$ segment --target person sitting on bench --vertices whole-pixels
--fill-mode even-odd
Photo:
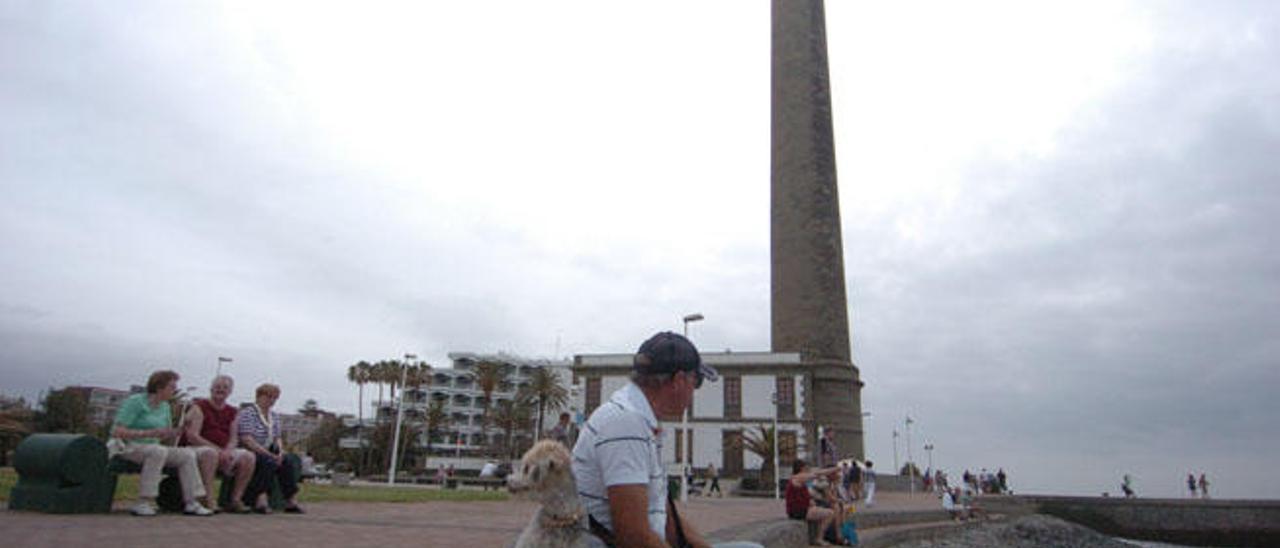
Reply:
[[[184,514],[202,516],[212,515],[212,511],[195,500],[206,495],[205,487],[200,477],[194,452],[190,448],[165,446],[161,442],[176,441],[181,430],[173,427],[170,401],[177,392],[178,373],[162,369],[151,374],[146,385],[146,393],[132,395],[123,402],[116,414],[112,436],[126,442],[125,450],[118,456],[142,466],[139,488],[139,502],[130,510],[136,516],[154,516],[157,512],[155,503],[165,466],[177,468],[182,493]]]
[[[280,388],[273,384],[262,384],[255,390],[255,404],[243,409],[238,416],[238,431],[241,445],[256,454],[255,472],[246,496],[246,502],[253,502],[253,511],[260,513],[270,513],[268,497],[273,479],[277,481],[286,500],[285,513],[304,513],[295,500],[299,489],[296,479],[298,474],[296,460],[285,459],[281,435],[281,428],[278,416],[271,408],[279,398]]]
[[[210,384],[210,399],[194,399],[194,404],[186,416],[184,443],[195,451],[204,484],[208,490],[212,490],[215,474],[220,471],[224,477],[235,479],[225,510],[236,513],[246,513],[250,510],[242,501],[255,468],[255,457],[251,451],[238,447],[239,439],[236,407],[226,402],[234,387],[233,379],[226,375],[218,375]]]

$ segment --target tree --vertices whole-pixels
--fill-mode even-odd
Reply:
[[[42,404],[42,410],[38,415],[38,429],[43,432],[66,433],[88,433],[91,429],[91,425],[88,420],[88,403],[82,392],[73,388],[65,388],[61,390],[50,390],[46,395]]]
[[[505,364],[487,361],[481,361],[476,363],[472,372],[475,382],[482,392],[482,398],[483,418],[481,428],[483,437],[487,438],[487,429],[491,420],[491,411],[492,395],[497,386],[506,378]]]
[[[494,421],[503,431],[505,441],[503,445],[510,459],[516,459],[520,448],[516,446],[515,438],[518,433],[529,429],[531,417],[530,407],[518,401],[506,400],[500,400],[494,414]]]
[[[431,366],[425,362],[419,362],[415,364],[406,364],[407,369],[404,376],[406,396],[410,393],[407,391],[411,388],[416,391],[422,386],[431,384],[432,375]],[[399,468],[403,468],[404,459],[416,437],[415,430],[412,426],[413,420],[406,421],[402,437],[404,441],[399,458]]]
[[[443,400],[437,400],[433,399],[430,403],[426,411],[424,419],[425,427],[425,431],[427,438],[427,451],[430,455],[434,438],[439,434],[447,429],[450,423],[450,419],[448,414],[445,410],[445,405]]]
[[[9,398],[0,396],[0,466],[10,466],[8,456],[27,434],[31,433],[35,417],[35,413],[23,398]]]
[[[774,428],[758,425],[755,430],[745,430],[741,437],[741,447],[734,447],[726,445],[725,449],[736,451],[745,449],[760,457],[762,461],[761,470],[761,481],[762,485],[772,486],[776,480],[776,476],[773,464],[774,445],[776,437]],[[726,439],[726,444],[734,443]]]
[[[363,391],[364,385],[372,381],[372,364],[362,360],[348,367],[347,377],[349,381],[358,385],[358,419],[356,431],[357,440],[361,443],[361,452],[363,456],[360,468],[362,472],[363,467],[367,465],[367,452],[364,448],[364,439],[362,435],[363,423]]]
[[[343,436],[346,430],[339,418],[327,416],[322,419],[320,424],[317,428],[304,442],[310,455],[318,462],[332,464],[338,461],[341,456],[340,440]]]
[[[536,424],[541,431],[544,424],[544,414],[547,409],[559,409],[564,407],[568,404],[569,394],[568,390],[563,384],[561,379],[554,371],[547,367],[537,367],[529,377],[529,383],[525,388],[525,397],[531,400],[536,406]],[[540,431],[535,433],[535,438],[539,438],[544,434]]]

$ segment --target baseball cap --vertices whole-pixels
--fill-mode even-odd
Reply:
[[[701,386],[703,380],[716,381],[719,376],[715,369],[702,362],[700,355],[693,343],[683,336],[672,332],[659,332],[648,339],[640,346],[633,360],[633,370],[644,373],[674,373],[684,371],[696,371],[698,377],[697,386]]]

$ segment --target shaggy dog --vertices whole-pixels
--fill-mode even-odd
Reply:
[[[522,458],[520,469],[513,472],[508,479],[508,487],[510,492],[543,504],[514,543],[515,548],[586,548],[589,533],[583,524],[585,512],[578,499],[575,482],[571,469],[571,456],[566,447],[557,441],[543,440],[534,445]]]

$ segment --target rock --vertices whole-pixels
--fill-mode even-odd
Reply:
[[[1004,521],[995,521],[969,525],[950,533],[923,540],[915,540],[898,543],[892,546],[903,548],[928,547],[951,547],[958,548],[998,546],[1020,548],[1046,547],[1051,548],[1133,548],[1128,545],[1088,528],[1070,523],[1057,518],[1037,514]]]

